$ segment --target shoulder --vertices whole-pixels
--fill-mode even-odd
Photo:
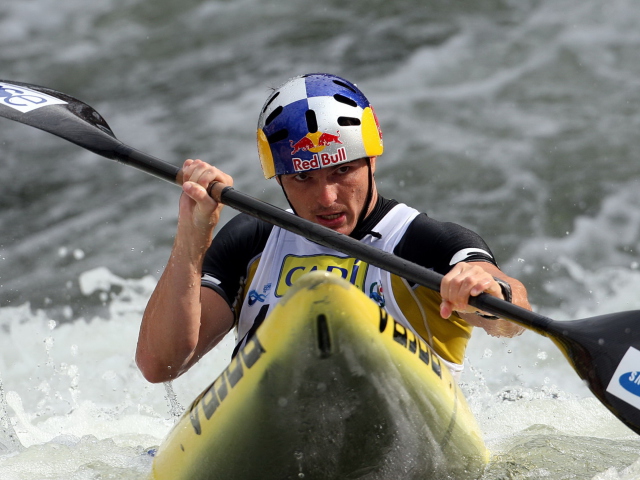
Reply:
[[[215,236],[205,258],[205,266],[209,266],[213,262],[226,265],[235,264],[242,269],[254,258],[262,252],[273,228],[271,224],[246,214],[240,213],[225,224]]]
[[[486,243],[479,234],[456,223],[439,221],[421,212],[413,221],[394,250],[395,254],[429,268],[433,268],[440,273],[447,273],[451,265],[459,261],[485,261],[495,264],[494,256]]]
[[[239,214],[226,223],[215,236],[205,256],[202,267],[202,285],[214,289],[226,299],[230,306],[237,293],[239,287],[246,276],[248,269],[254,260],[260,256],[272,230],[273,226],[263,221],[246,214]]]
[[[235,244],[248,242],[255,243],[256,240],[264,238],[264,243],[273,229],[273,225],[247,214],[240,213],[227,222],[214,237],[213,243],[231,243]]]
[[[475,241],[481,236],[471,230],[458,224],[451,222],[440,221],[430,217],[425,213],[421,213],[414,219],[407,232],[408,235],[426,235],[433,236],[438,241],[445,242],[453,238]]]

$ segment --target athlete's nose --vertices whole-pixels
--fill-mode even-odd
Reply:
[[[336,202],[337,198],[337,185],[334,183],[327,182],[323,182],[319,185],[318,200],[321,206],[326,207],[330,207]]]

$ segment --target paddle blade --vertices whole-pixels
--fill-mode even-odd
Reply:
[[[547,334],[562,351],[580,376],[598,399],[617,417],[636,433],[640,433],[640,311],[630,311],[571,321],[553,321]]]
[[[115,136],[110,127],[100,114],[90,106],[68,95],[48,88],[20,82],[0,80],[0,116],[46,131],[74,143],[99,155],[112,159],[116,159],[113,153],[121,143]]]
[[[31,126],[53,134],[101,156],[133,167],[172,183],[176,183],[180,168],[125,145],[117,139],[104,118],[92,107],[71,96],[48,88],[20,82],[0,80],[0,116]]]

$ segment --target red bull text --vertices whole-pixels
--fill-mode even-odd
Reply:
[[[325,153],[314,153],[313,157],[309,160],[305,160],[298,158],[292,158],[293,166],[296,172],[304,171],[326,167],[335,164],[345,162],[347,157],[345,148],[338,148],[337,153],[332,155]]]

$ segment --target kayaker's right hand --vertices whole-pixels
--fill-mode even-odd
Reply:
[[[213,166],[201,160],[188,159],[184,162],[182,170],[183,186],[183,194],[180,200],[180,212],[178,226],[179,230],[188,232],[191,236],[196,235],[208,247],[212,237],[213,231],[219,220],[223,205],[211,198],[207,192],[207,188],[214,180],[230,186],[234,185],[232,177]]]

